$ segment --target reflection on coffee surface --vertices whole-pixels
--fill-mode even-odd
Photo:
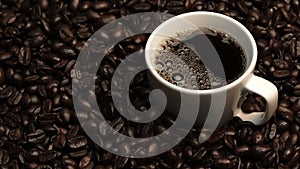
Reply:
[[[200,28],[196,30],[188,30],[177,34],[174,38],[170,37],[165,38],[160,45],[160,49],[158,49],[155,60],[155,63],[157,71],[165,80],[180,87],[198,90],[202,90],[216,88],[223,86],[232,82],[240,77],[244,73],[246,66],[246,57],[243,49],[235,39],[228,34],[220,31],[208,28]],[[208,66],[204,64],[201,58],[208,57],[213,53],[207,49],[207,45],[212,45],[219,56],[217,57],[221,60],[226,78],[221,76]]]

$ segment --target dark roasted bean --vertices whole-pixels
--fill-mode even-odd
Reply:
[[[76,11],[78,8],[80,4],[80,0],[70,0],[69,5],[70,3],[70,9],[74,11]]]
[[[7,98],[7,103],[10,105],[15,106],[13,105],[17,105],[19,104],[21,100],[23,95],[23,91],[20,91],[16,90],[11,94],[13,95],[9,96],[8,100]]]
[[[2,86],[5,82],[6,81],[5,77],[5,73],[3,68],[1,66],[0,69],[0,86]]]
[[[31,59],[31,52],[29,48],[27,47],[21,47],[19,53],[19,62],[24,65],[28,65],[30,63]]]
[[[273,150],[277,152],[283,150],[283,149],[285,146],[285,140],[281,137],[277,138],[276,137],[273,141],[272,146]]]
[[[230,159],[226,158],[221,158],[219,159],[218,159],[214,161],[214,165],[216,168],[223,169],[229,169],[234,167],[234,165]]]
[[[92,5],[92,2],[88,1],[86,1],[82,2],[79,6],[79,9],[83,11],[88,9],[92,7],[93,3]]]
[[[278,133],[282,133],[286,131],[286,129],[287,131],[289,127],[289,123],[287,121],[283,120],[278,120],[276,124],[277,129],[276,129]]]
[[[224,132],[222,131],[218,131],[212,135],[209,139],[208,142],[212,144],[217,142],[221,140],[224,136]]]
[[[0,88],[0,99],[7,98],[11,96],[13,94],[14,88],[10,86],[3,86],[3,88]]]
[[[134,10],[139,11],[147,11],[151,9],[151,5],[147,3],[137,3],[139,4],[135,4],[133,7]]]
[[[252,147],[252,155],[257,158],[262,158],[270,149],[271,151],[271,147],[267,145],[256,145]]]
[[[4,165],[8,163],[10,159],[10,157],[7,151],[2,149],[0,151],[0,165]]]
[[[270,130],[268,136],[269,139],[273,139],[276,135],[276,124],[274,123],[270,126]]]
[[[291,146],[286,148],[280,152],[280,158],[282,161],[282,162],[286,163],[293,157],[294,151],[294,147]]]
[[[85,38],[89,38],[91,35],[91,34],[88,28],[81,28],[76,32],[78,36],[79,37],[85,39]]]
[[[180,13],[178,12],[183,12],[183,9],[184,5],[183,1],[168,1],[166,5],[166,8],[171,12]]]
[[[8,52],[2,52],[4,53],[0,53],[0,61],[8,59],[12,57],[13,56],[12,53]]]
[[[49,150],[47,151],[46,151],[39,155],[39,161],[43,163],[48,162],[52,160],[57,156],[60,154],[54,150]]]
[[[273,76],[276,78],[285,78],[290,76],[290,74],[289,70],[277,70],[273,72]]]
[[[233,148],[236,147],[236,143],[237,144],[235,139],[234,138],[229,136],[225,136],[224,139],[225,144],[231,149],[235,149]]]
[[[17,128],[12,130],[9,132],[9,139],[13,141],[20,140],[22,138],[23,132],[21,128]]]
[[[266,167],[273,167],[277,165],[278,165],[279,161],[279,157],[277,153],[272,151],[270,151],[266,153],[262,161],[262,165]]]
[[[288,66],[287,62],[279,59],[275,59],[273,62],[274,66],[279,69],[287,69],[288,67]]]
[[[27,137],[27,141],[31,143],[37,144],[38,143],[42,143],[45,139],[45,132],[43,130],[39,129],[31,133],[28,133],[26,137]]]
[[[110,9],[111,7],[111,5],[110,1],[97,1],[96,3],[95,1],[94,8],[96,10],[101,10]]]
[[[24,79],[23,81],[23,76],[19,73],[16,72],[12,77],[12,81],[14,85],[18,87],[22,87],[23,83]]]
[[[289,162],[286,164],[290,167],[292,167],[296,166],[299,161],[300,157],[300,152],[298,151],[297,153],[296,151],[294,155]]]
[[[188,145],[189,146],[184,147],[183,153],[184,157],[186,157],[188,159],[192,157],[193,155],[193,151],[192,147]]]
[[[255,131],[253,134],[252,142],[255,144],[263,144],[265,140],[265,136],[259,131]]]
[[[300,99],[297,99],[293,105],[292,105],[291,109],[295,111],[300,111]],[[298,88],[296,85],[295,89],[297,87]],[[300,85],[299,86],[300,88]]]
[[[69,147],[73,149],[81,148],[82,147],[86,145],[87,143],[87,139],[83,136],[79,136],[72,138],[68,140],[69,144]]]
[[[277,110],[280,117],[290,122],[292,122],[294,118],[293,111],[288,108],[283,107],[279,106]]]
[[[37,20],[41,18],[42,10],[41,12],[41,7],[38,5],[34,5],[32,9],[33,13],[33,17],[32,15],[33,19]]]
[[[90,9],[90,10],[87,11],[87,17],[91,20],[96,20],[100,18],[101,17],[98,12],[96,12]]]
[[[241,145],[243,146],[239,146],[235,147],[234,151],[236,152],[234,153],[241,157],[248,157],[246,156],[250,155],[251,151],[251,148],[247,145]]]
[[[196,150],[196,151],[192,157],[194,161],[198,161],[202,159],[207,153],[207,152],[206,148],[202,147],[200,149]]]
[[[71,40],[72,40],[74,36],[72,31],[71,31],[70,27],[66,26],[68,25],[64,25],[60,28],[59,33],[59,34],[62,40],[64,40],[66,42],[71,42]]]

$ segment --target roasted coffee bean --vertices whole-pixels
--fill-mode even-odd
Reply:
[[[242,128],[238,130],[238,140],[243,143],[245,143],[251,141],[252,136],[253,132],[253,130],[250,125],[245,125],[241,127]]]
[[[64,94],[63,94],[60,99],[61,104],[66,107],[72,107],[73,103],[71,99],[68,95]]]
[[[295,153],[291,159],[287,164],[290,168],[291,167],[297,166],[298,163],[299,165],[300,153],[298,150],[296,153],[295,151]]]
[[[45,132],[43,130],[39,129],[33,132],[29,133],[26,135],[27,139],[28,142],[36,144],[38,143],[42,143],[45,139],[46,135],[45,137]]]
[[[274,138],[276,135],[276,125],[274,122],[272,125],[271,123],[270,129],[268,134],[268,138],[270,139],[274,139]]]
[[[27,76],[24,80],[25,83],[29,85],[33,85],[34,84],[38,81],[40,77],[37,75],[33,75],[31,76]]]
[[[184,2],[182,1],[168,1],[166,5],[166,7],[170,12],[179,13],[179,12],[183,12],[184,8],[183,9],[184,5]]]
[[[280,158],[282,161],[282,162],[286,163],[293,157],[294,153],[294,147],[290,146],[286,148],[280,152]]]
[[[79,9],[82,11],[86,10],[92,7],[93,3],[92,5],[92,2],[88,1],[86,1],[82,2],[79,6]]]
[[[62,160],[62,166],[64,166],[66,168],[76,168],[77,163],[76,162],[76,161],[72,159],[67,156],[64,156]]]
[[[287,69],[288,67],[288,66],[287,62],[279,59],[275,59],[273,62],[274,66],[279,69]]]
[[[17,128],[12,130],[9,132],[9,139],[13,141],[20,140],[22,138],[23,132],[21,128]]]
[[[4,165],[8,163],[10,159],[9,153],[5,150],[0,150],[0,165]]]
[[[192,157],[193,160],[195,161],[199,161],[204,158],[207,153],[207,152],[206,148],[202,147],[200,149],[196,150]]]
[[[15,27],[7,27],[4,31],[4,35],[8,37],[12,37],[11,38],[18,36],[19,32],[19,30]]]
[[[263,144],[265,140],[265,136],[261,133],[263,132],[257,131],[256,130],[253,134],[252,138],[252,142],[255,144]]]
[[[286,141],[286,145],[289,146],[293,146],[297,143],[299,139],[299,135],[296,133],[292,134],[290,134],[290,135]]]
[[[6,81],[5,77],[5,73],[3,68],[1,66],[0,69],[0,86],[2,86],[5,82]]]
[[[296,96],[300,96],[300,88],[299,90],[300,86],[300,85],[297,85],[294,89],[294,93]]]
[[[273,72],[273,76],[276,78],[285,78],[290,76],[290,74],[289,70],[277,70]]]
[[[276,124],[277,129],[276,129],[278,133],[282,133],[286,131],[286,129],[287,131],[289,127],[289,123],[287,121],[283,120],[278,120]]]
[[[79,37],[83,39],[88,38],[91,36],[91,31],[90,33],[89,29],[84,27],[85,28],[81,28],[76,32],[78,36]],[[98,19],[100,17],[99,15]],[[94,17],[96,17],[95,15]]]
[[[0,61],[8,59],[12,57],[13,56],[12,53],[8,52],[2,52],[4,53],[0,53]]]
[[[102,10],[111,9],[112,6],[110,1],[98,1],[94,3],[94,9],[97,10]]]
[[[265,167],[273,167],[277,166],[279,162],[279,158],[278,153],[271,151],[270,151],[266,153],[262,161],[262,165]]]
[[[19,62],[24,65],[28,65],[30,63],[31,59],[31,52],[29,48],[27,47],[21,47],[19,53]]]
[[[235,139],[234,138],[229,136],[225,136],[224,139],[225,144],[231,149],[234,149],[235,148],[237,144]]]
[[[98,12],[94,11],[90,9],[90,10],[87,11],[86,14],[87,12],[87,17],[91,20],[96,20],[100,18],[101,17]]]
[[[69,26],[65,25],[61,26],[61,27],[59,31],[59,34],[62,40],[64,40],[66,42],[71,42],[72,38],[73,40],[74,35],[72,31]]]
[[[71,59],[76,56],[77,53],[75,51],[72,47],[65,46],[61,48],[60,47],[59,53],[63,56],[68,57],[66,58]],[[66,60],[64,64],[67,64],[67,62]]]
[[[151,5],[147,3],[138,3],[134,5],[133,8],[134,10],[139,11],[147,11],[151,9]]]
[[[80,4],[80,0],[70,0],[69,4],[71,5],[69,5],[71,10],[76,11],[78,8]]]
[[[227,169],[234,168],[234,165],[230,159],[226,158],[221,158],[219,159],[218,159],[214,161],[214,165],[216,168],[223,169]]]
[[[7,98],[7,103],[12,106],[17,105],[19,104],[22,98],[23,94],[23,90],[21,91],[16,90],[12,92],[11,96],[9,96],[8,100]]]
[[[9,109],[8,105],[5,103],[1,103],[0,106],[0,115],[3,115],[7,113]]]
[[[78,136],[73,138],[72,138],[68,140],[69,146],[69,147],[73,149],[77,149],[83,147],[87,144],[87,139],[83,136]]]
[[[16,72],[12,77],[12,81],[14,85],[18,87],[22,87],[24,79],[23,81],[23,77],[22,74]]]
[[[208,142],[212,144],[217,142],[221,140],[224,136],[224,132],[221,130],[222,131],[218,131],[211,136],[208,141]]]
[[[248,154],[249,156],[251,152],[251,148],[247,145],[241,145],[243,146],[238,146],[234,148],[235,154],[236,154],[241,157],[243,157],[243,158],[248,156]]]
[[[59,115],[62,120],[67,123],[70,122],[71,117],[71,113],[68,109],[64,108],[62,110],[61,108]]]
[[[283,107],[279,106],[281,107],[278,107],[277,111],[279,116],[280,117],[290,122],[292,122],[294,118],[294,114],[293,111],[288,108]]]
[[[10,97],[13,93],[14,89],[12,86],[4,86],[0,88],[0,99],[6,98]]]
[[[279,138],[275,138],[272,143],[272,146],[273,150],[277,152],[283,150],[284,146],[285,148],[285,144],[286,144],[284,139],[282,138],[284,137],[277,137]]]
[[[297,99],[294,103],[291,108],[293,111],[300,111],[300,99]],[[300,86],[299,85],[299,87],[300,87]],[[295,86],[295,88],[296,88],[296,87]]]
[[[186,157],[188,159],[192,157],[193,155],[193,148],[190,146],[188,145],[184,147],[183,153],[184,157]]]
[[[254,157],[258,158],[262,158],[267,152],[271,150],[271,147],[268,145],[256,145],[252,147],[252,153],[251,153]]]
[[[55,136],[54,141],[54,147],[59,148],[61,148],[65,147],[67,139],[65,134],[61,132],[56,135],[58,136]]]
[[[48,150],[39,155],[39,161],[43,163],[48,162],[56,158],[56,156],[57,156],[61,153],[54,151],[56,150]]]

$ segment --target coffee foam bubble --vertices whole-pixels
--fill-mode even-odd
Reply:
[[[243,50],[240,46],[236,40],[226,33],[212,29],[208,28],[192,28],[191,29],[183,30],[179,31],[175,36],[166,38],[161,42],[159,51],[157,49],[156,60],[155,64],[157,68],[157,72],[165,79],[171,83],[184,88],[201,90],[221,87],[232,82],[242,75],[243,69],[235,78],[229,79],[224,79],[215,75],[212,71],[205,67],[200,58],[194,51],[195,47],[194,44],[187,45],[182,42],[193,37],[197,35],[201,35],[205,34],[221,38],[221,41],[224,43],[232,44],[239,48],[243,59],[241,64],[245,67],[246,61]]]
[[[167,81],[180,87],[197,90],[200,89],[209,89],[215,86],[218,86],[224,83],[224,80],[213,75],[202,63],[198,56],[190,53],[188,55],[186,52],[178,55],[172,52],[166,50],[158,51],[155,63],[158,73]]]

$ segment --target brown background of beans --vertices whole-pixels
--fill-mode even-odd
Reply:
[[[103,1],[57,0],[25,0],[21,2],[14,0],[0,0],[0,168],[34,168],[38,169],[65,168],[95,168],[99,169],[130,168],[152,169],[157,168],[167,169],[172,168],[188,169],[209,168],[239,168],[243,169],[258,168],[300,168],[300,74],[300,8],[298,0],[221,0],[217,1],[203,0],[121,0]],[[76,118],[89,118],[93,115],[86,111],[79,112],[77,117],[74,111],[71,94],[76,94],[76,89],[71,89],[71,71],[78,55],[85,41],[97,30],[102,26],[120,17],[133,13],[152,11],[168,12],[175,15],[186,12],[199,10],[216,11],[232,17],[244,24],[252,33],[258,45],[259,54],[255,74],[271,81],[279,88],[279,105],[275,115],[269,122],[262,126],[255,126],[248,122],[243,122],[237,118],[218,131],[204,144],[198,144],[199,129],[193,128],[186,138],[178,145],[171,150],[161,155],[145,159],[134,159],[117,156],[105,151],[91,141],[83,131]],[[116,67],[128,54],[143,48],[149,35],[145,34],[131,37],[121,42],[110,50],[99,69],[96,81],[96,92],[100,106],[106,118],[117,131],[133,137],[148,137],[160,133],[172,124],[173,118],[166,114],[157,121],[144,125],[130,122],[120,116],[111,101],[109,87],[111,77]],[[150,107],[146,96],[150,93],[145,72],[136,76],[130,90],[131,100],[138,109],[144,110]],[[243,105],[243,109],[248,112],[266,109],[263,98],[251,93]],[[98,130],[98,125],[87,121],[86,125],[93,129]],[[83,100],[81,105],[88,109],[89,103]],[[108,36],[117,36],[124,30],[120,31]],[[145,26],[150,25],[146,20],[142,20]],[[153,146],[152,152],[159,147]]]

